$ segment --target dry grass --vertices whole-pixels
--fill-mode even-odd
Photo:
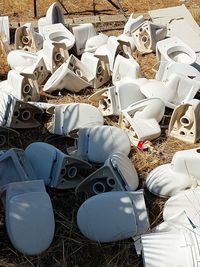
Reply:
[[[72,190],[61,191],[48,189],[54,209],[56,224],[56,230],[54,239],[49,249],[41,255],[34,257],[25,256],[16,251],[10,242],[5,229],[3,208],[1,205],[0,232],[0,266],[44,266],[91,267],[96,266],[107,267],[111,267],[132,266],[130,267],[142,266],[141,259],[136,256],[132,240],[107,244],[100,244],[90,241],[81,235],[76,224],[76,214],[79,207],[84,200],[84,196],[76,195]],[[200,145],[189,145],[173,138],[167,138],[164,128],[161,136],[153,142],[154,150],[143,152],[135,148],[130,152],[130,157],[138,172],[140,180],[140,188],[145,188],[145,180],[148,173],[158,165],[170,162],[173,154],[177,151],[194,147]],[[35,141],[42,141],[51,143],[66,153],[66,147],[71,143],[71,139],[63,138],[55,139],[42,127],[37,129],[20,131],[20,140],[13,140],[12,144],[7,144],[7,147],[15,146],[23,149],[31,143]],[[151,226],[155,226],[162,221],[162,210],[165,200],[154,196],[145,189],[145,197],[150,219]],[[13,1],[3,1],[3,11],[9,13],[15,12],[12,18],[19,18],[17,19],[32,17],[32,11],[30,7],[31,1],[23,1],[19,2],[15,0]],[[148,78],[154,78],[154,73],[151,69],[156,62],[155,54],[143,55],[143,56],[136,52],[134,56],[140,64],[143,75]],[[94,90],[87,89],[79,95],[66,93],[66,95],[53,99],[48,100],[52,103],[59,103],[82,102],[88,103],[88,96],[92,94]],[[132,3],[132,1],[125,0],[122,5],[126,7],[131,11],[145,11],[153,5],[150,1],[140,1]],[[77,7],[76,1],[63,1],[69,8],[72,12],[77,10],[80,12],[90,9],[89,0],[81,1],[81,7]],[[158,1],[154,1],[153,8],[165,6],[176,5],[178,1]],[[7,72],[8,70],[4,56],[0,52],[0,62],[1,60],[0,72]],[[40,6],[40,14],[44,14],[47,5],[54,1],[37,1]],[[99,10],[112,8],[102,1],[95,7]],[[116,125],[116,117],[106,119],[106,124]],[[195,8],[197,1],[188,1],[189,6],[192,2]],[[108,32],[108,34],[119,34],[119,32]],[[110,13],[117,12],[114,10],[109,10]],[[199,16],[195,15],[198,21]],[[1,62],[5,62],[4,66]]]
[[[21,21],[27,19],[33,19],[34,14],[33,13],[33,0],[20,1],[16,0],[1,0],[0,5],[0,14],[8,14],[11,20],[16,21]],[[146,12],[151,9],[154,9],[167,7],[181,5],[182,3],[178,0],[166,0],[168,1],[160,0],[153,0],[155,1],[147,0],[141,0],[137,1],[129,0],[125,0],[121,1],[117,0],[113,0],[117,5],[120,1],[123,8],[126,12]],[[62,2],[68,11],[70,16],[74,16],[75,14],[84,15],[93,15],[94,13],[93,4],[93,0],[82,0],[78,1],[78,5],[76,0],[64,0],[60,2]],[[95,10],[95,14],[116,14],[122,12],[115,8],[106,0],[100,1],[96,0]],[[38,17],[44,16],[48,6],[54,2],[54,0],[37,0]],[[190,8],[200,8],[199,0],[187,0],[184,4]]]
[[[6,74],[8,72],[9,68],[8,64],[7,63],[7,55],[4,48],[3,42],[0,40],[0,63],[1,61],[0,68],[0,74]]]

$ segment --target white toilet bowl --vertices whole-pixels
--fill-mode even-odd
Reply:
[[[15,70],[10,70],[8,73],[7,80],[0,83],[0,89],[8,94],[12,94],[15,97],[20,100],[23,100],[24,102],[33,101],[38,101],[40,98],[38,84],[36,79],[34,75],[30,75],[22,74]]]
[[[131,81],[133,80],[124,79],[115,86],[112,86],[98,91],[92,95],[90,96],[89,100],[94,103],[98,105],[99,110],[102,112],[103,116],[118,115],[120,115],[120,112],[124,109],[125,109],[130,105],[138,101],[145,99],[145,97],[141,92],[139,86],[134,82],[137,80]]]
[[[58,91],[64,89],[68,90],[72,92],[78,92],[85,88],[90,87],[91,87],[93,83],[94,77],[83,63],[78,59],[75,56],[71,55],[66,62],[61,65],[52,75],[48,80],[44,86],[43,90],[46,92],[50,93],[56,91]]]
[[[46,16],[39,19],[38,22],[38,26],[39,32],[42,36],[43,34],[43,27],[49,25],[60,23],[64,24],[64,16],[61,10],[60,5],[56,2],[49,7],[46,13]]]
[[[81,55],[84,51],[86,46],[86,43],[90,38],[98,36],[97,35],[97,34],[93,24],[91,23],[83,23],[85,24],[72,25],[71,30],[75,38],[75,51],[77,55]],[[104,41],[104,38],[103,39]]]
[[[121,82],[125,79],[129,79],[134,81],[134,80],[139,78],[140,76],[140,67],[136,60],[131,56],[126,58],[118,54],[115,60],[113,71],[112,80],[113,84],[115,85],[120,82]]]
[[[45,26],[43,28],[43,36],[46,41],[53,43],[63,43],[65,44],[67,49],[69,50],[70,49],[74,46],[75,42],[75,38],[74,36],[63,24],[59,23],[57,24],[56,24]]]
[[[49,41],[45,40],[43,44],[43,49],[37,54],[42,57],[43,57],[47,68],[52,74],[69,58],[69,55],[67,47],[65,43],[53,43]]]
[[[156,53],[157,59],[159,62],[162,61],[167,61],[188,64],[193,64],[196,60],[196,55],[193,49],[191,48],[181,40],[178,37],[174,36],[175,37],[168,38],[158,42],[156,48]]]
[[[19,71],[26,67],[31,67],[37,62],[38,58],[39,57],[35,54],[27,51],[18,50],[14,50],[10,52],[7,57],[7,61],[11,69],[15,69]]]
[[[41,116],[43,112],[43,110],[37,107],[19,100],[15,97],[4,92],[0,91],[0,125],[3,126],[14,128],[34,128],[40,126],[40,122],[38,120]]]
[[[61,189],[66,189],[75,188],[83,179],[89,175],[92,168],[90,164],[86,162],[70,156],[66,155],[61,151],[55,147],[49,144],[41,142],[36,142],[31,144],[25,149],[24,154],[26,160],[32,168],[37,178],[43,180],[47,186],[54,188]]]
[[[97,49],[99,47],[106,44],[108,39],[108,36],[102,33],[100,33],[96,35],[91,37],[86,41],[85,46],[84,52],[86,52],[95,53],[95,52]]]

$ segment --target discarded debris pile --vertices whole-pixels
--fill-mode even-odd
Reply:
[[[0,83],[0,145],[2,149],[11,136],[19,138],[17,130],[39,127],[45,114],[49,119],[46,127],[51,134],[69,137],[74,140],[74,145],[66,148],[65,154],[52,145],[41,142],[34,142],[24,150],[16,148],[0,151],[0,189],[5,211],[5,219],[8,235],[14,247],[21,252],[28,255],[37,255],[49,247],[53,239],[55,226],[53,208],[45,187],[60,189],[74,189],[77,194],[84,192],[88,199],[80,206],[77,216],[77,224],[82,234],[92,240],[99,242],[111,242],[128,238],[141,239],[141,243],[135,242],[138,254],[142,253],[144,266],[197,266],[199,252],[199,222],[200,148],[176,152],[171,163],[157,167],[147,176],[146,185],[149,191],[161,197],[170,197],[165,204],[163,212],[163,223],[151,230],[143,190],[139,185],[139,179],[136,169],[128,157],[132,146],[142,150],[153,149],[150,141],[154,140],[161,135],[161,123],[166,114],[172,114],[167,134],[188,143],[194,144],[200,140],[200,101],[197,96],[200,89],[200,29],[185,6],[149,11],[151,21],[145,21],[143,16],[135,17],[131,15],[125,25],[123,35],[109,37],[102,33],[97,33],[93,25],[89,23],[65,27],[63,15],[58,4],[54,3],[48,10],[45,17],[38,20],[38,33],[29,22],[15,31],[15,49],[8,53],[7,60],[10,67],[6,80]],[[65,93],[78,94],[86,88],[91,88],[90,104],[80,103],[53,104],[41,101],[41,96],[61,95]],[[155,79],[148,79],[141,76],[139,63],[131,56],[136,49],[143,54],[155,52],[157,59]],[[1,38],[6,48],[10,46],[8,17],[2,17]],[[118,127],[104,124],[104,117],[114,115],[118,117]]]

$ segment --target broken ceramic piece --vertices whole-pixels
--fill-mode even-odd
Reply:
[[[165,110],[165,106],[162,100],[157,98],[151,98],[149,99],[145,99],[132,104],[128,107],[122,111],[119,121],[119,124],[121,128],[126,130],[132,143],[134,143],[133,140],[137,139],[141,141],[148,140],[152,140],[160,136],[161,132],[159,123],[163,117]]]
[[[9,238],[15,248],[22,253],[26,255],[37,255],[41,253],[47,249],[50,245],[53,239],[55,226],[54,218],[53,209],[50,198],[46,191],[43,181],[39,180],[32,181],[16,182],[8,184],[1,190],[5,211],[5,222]]]
[[[96,35],[91,37],[86,41],[85,46],[84,52],[96,53],[94,52],[101,46],[106,44],[108,40],[108,36],[102,33],[100,33]]]
[[[185,43],[180,39],[177,37],[176,36],[162,40],[157,43],[156,50],[156,54],[158,62],[163,61],[175,62],[180,63],[189,64],[189,65],[193,64],[196,60],[196,55],[193,49],[191,48]]]
[[[155,76],[156,80],[164,82],[168,81],[171,75],[174,73],[193,79],[200,81],[200,73],[197,69],[190,65],[182,63],[179,63],[171,61],[161,61],[158,69]]]
[[[109,158],[105,161],[104,165],[85,179],[76,187],[76,192],[83,192],[87,193],[87,195],[91,196],[110,191],[133,191],[137,189],[139,183],[138,176],[133,164],[127,156],[121,152],[117,152],[109,156]]]
[[[123,130],[113,126],[96,126],[91,128],[82,128],[79,130],[79,134],[77,146],[77,157],[81,159],[86,160],[97,163],[104,163],[107,158],[112,154],[117,152],[121,152],[128,156],[130,149],[130,143],[129,139],[127,135]]]
[[[46,92],[51,93],[55,91],[59,91],[63,89],[65,89],[71,92],[78,92],[88,87],[91,87],[94,77],[83,63],[75,57],[76,56],[71,55],[66,62],[61,65],[52,75],[48,80],[44,86],[43,90]]]
[[[22,26],[16,29],[15,36],[15,48],[21,50],[29,51],[34,53],[43,48],[43,38],[39,33],[35,32],[31,23],[27,23]]]
[[[32,101],[38,101],[40,98],[38,84],[35,76],[30,74],[20,74],[18,71],[14,70],[10,70],[8,73],[7,80],[0,83],[0,89],[8,94],[10,94],[17,98],[17,99],[22,100],[25,102]]]
[[[133,81],[136,79],[138,79],[140,76],[140,67],[136,60],[133,59],[133,57],[130,57],[126,58],[118,54],[115,60],[113,71],[112,80],[113,84],[115,85],[119,82],[123,81],[125,79],[129,79]]]
[[[85,49],[86,43],[91,37],[96,37],[97,35],[96,31],[93,24],[91,23],[85,23],[83,24],[71,25],[71,32],[73,33],[75,40],[75,51],[77,55],[82,55]],[[102,39],[102,36],[98,38]],[[103,41],[101,40],[97,40],[101,42]],[[103,39],[104,41],[104,36]]]
[[[118,115],[120,114],[121,110],[125,109],[131,104],[143,99],[145,99],[145,97],[141,92],[139,86],[133,81],[128,81],[124,80],[120,83],[119,83],[115,86],[110,87],[100,90],[89,97],[89,100],[94,103],[99,103],[99,110],[102,112],[103,116]]]
[[[39,55],[41,55],[44,59],[47,69],[52,73],[54,73],[69,57],[69,55],[67,47],[65,43],[53,43],[46,40],[45,40],[43,44],[43,49],[40,53]]]
[[[174,195],[183,190],[193,187],[193,188],[200,184],[199,180],[200,176],[199,166],[200,158],[200,149],[198,148],[188,150],[180,151],[175,153],[172,160],[170,164],[166,164],[159,166],[152,171],[148,176],[146,182],[147,187],[149,191],[156,195],[163,197],[169,197]]]
[[[7,57],[7,61],[11,69],[15,69],[19,71],[23,69],[24,68],[28,67],[32,67],[38,61],[38,57],[36,54],[26,51],[18,50],[14,50],[10,52]]]
[[[43,112],[42,109],[39,108],[27,103],[25,103],[19,100],[13,96],[9,95],[4,92],[0,91],[0,125],[3,126],[14,128],[33,128],[38,127],[40,126],[40,122],[38,120],[41,116]]]
[[[10,32],[9,21],[9,17],[7,16],[0,16],[0,35],[1,39],[3,42],[4,43],[10,44]]]
[[[84,52],[81,58],[81,62],[85,65],[94,77],[95,77],[93,87],[96,89],[102,86],[107,82],[110,80],[110,73],[108,57],[106,56],[98,56],[88,52]]]
[[[194,99],[189,102],[176,107],[172,115],[170,122],[168,131],[168,135],[172,136],[183,141],[195,144],[200,138],[200,130],[199,126],[200,116],[200,101],[196,99]]]
[[[157,25],[149,21],[146,21],[144,22],[131,32],[131,35],[134,39],[135,44],[139,52],[140,51],[142,53],[151,53],[151,52],[156,50],[156,46],[157,42],[165,38],[166,37],[167,29],[165,26]]]
[[[134,18],[134,14],[132,13],[129,18],[124,27],[124,29],[123,33],[128,36],[131,36],[131,32],[138,28],[144,21],[144,19],[143,15],[137,16],[139,17]]]
[[[173,109],[178,105],[183,104],[181,103],[186,103],[194,98],[200,88],[200,81],[185,76],[178,74],[174,73],[170,75],[170,76],[166,82],[163,82],[155,80],[150,80],[142,85],[140,87],[142,93],[148,98],[154,98],[154,97],[162,99],[166,106]]]
[[[78,211],[77,218],[77,223],[79,228],[83,235],[92,240],[99,242],[111,242],[125,239],[140,235],[148,231],[149,227],[149,222],[145,203],[144,198],[143,191],[130,192],[122,192],[108,192],[97,195],[90,198],[85,201],[81,206]]]
[[[51,145],[46,143],[39,142],[35,142],[28,146],[25,150],[24,154],[29,163],[32,167],[37,178],[43,180],[47,186],[59,189],[67,189],[74,188],[91,172],[92,166],[88,163],[70,156],[66,155],[58,149]],[[45,159],[45,164],[43,163]]]
[[[146,234],[141,237],[143,250],[142,252],[143,260],[143,267],[157,267],[159,263],[159,267],[177,266],[181,266],[185,267],[198,265],[199,248],[199,244],[200,240],[198,230],[194,229],[192,231],[185,228],[186,229],[179,229],[169,232],[163,232]]]
[[[40,34],[43,35],[43,27],[46,26],[54,24],[62,23],[64,26],[64,16],[62,11],[61,10],[60,5],[56,2],[49,7],[46,13],[46,16],[39,19],[38,22],[38,29]]]
[[[74,36],[73,35],[62,23],[57,23],[59,24],[55,24],[46,26],[43,27],[43,33],[44,39],[48,41],[49,42],[54,43],[65,44],[67,49],[69,50],[70,49],[74,46],[75,40]]]
[[[71,104],[66,104],[56,105],[47,109],[48,113],[52,114],[52,121],[49,125],[48,130],[52,133],[54,134],[70,136],[74,134],[81,128],[86,127],[95,127],[93,126],[103,125],[104,122],[103,117],[100,111],[95,107],[91,105],[83,103],[69,103]]]

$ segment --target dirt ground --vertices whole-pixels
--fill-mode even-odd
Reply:
[[[100,244],[91,241],[82,236],[77,227],[76,222],[76,214],[79,207],[84,200],[84,196],[75,194],[72,190],[61,191],[48,189],[54,209],[56,225],[55,237],[49,249],[41,255],[33,257],[23,255],[15,250],[10,242],[6,232],[4,221],[4,210],[2,205],[0,206],[1,210],[0,223],[0,266],[4,267],[23,266],[41,266],[94,267],[133,267],[142,266],[142,261],[141,257],[137,257],[132,239],[120,242],[105,244]],[[170,162],[174,153],[180,150],[199,146],[199,144],[193,145],[189,145],[173,138],[168,138],[166,134],[166,129],[163,127],[161,136],[152,143],[154,149],[151,151],[143,152],[135,148],[130,152],[130,157],[138,172],[140,180],[140,188],[144,188],[145,192],[145,198],[148,210],[151,226],[155,226],[162,221],[162,208],[165,200],[154,196],[147,191],[145,187],[145,180],[148,173],[158,165]],[[49,134],[45,127],[41,126],[40,128],[29,130],[20,130],[20,140],[11,140],[6,148],[13,147],[25,148],[31,143],[35,141],[42,141],[50,143],[54,145],[66,153],[66,147],[70,144],[71,140],[64,138],[55,138]],[[23,19],[31,20],[33,17],[32,1],[0,0],[0,14],[8,14],[13,21],[19,21]],[[132,1],[125,0],[120,2],[127,13],[136,12],[143,12],[151,9],[179,5],[183,2],[174,0],[154,0],[156,1],[144,0]],[[94,14],[92,1],[87,0],[75,1],[62,1],[69,12],[71,16]],[[154,78],[155,73],[151,70],[156,61],[155,54],[143,55],[143,56],[136,52],[133,56],[137,59],[141,67],[141,71],[144,77]],[[49,102],[58,103],[83,102],[88,103],[88,98],[94,91],[87,88],[81,95],[68,94],[55,99],[49,99]],[[114,14],[122,12],[114,8],[106,1],[96,1],[96,5],[95,9],[97,14]],[[37,2],[39,16],[43,16],[47,8],[53,1],[45,0]],[[7,72],[8,70],[4,55],[0,52],[0,72]],[[200,4],[199,0],[189,0],[184,2],[187,7],[196,8],[200,8]],[[107,124],[116,125],[116,118],[105,119]],[[107,33],[116,35],[121,33],[118,31],[107,32]],[[119,1],[113,1],[117,4]]]
[[[105,14],[116,14],[121,12],[119,8],[118,11],[115,7],[106,0],[100,0],[102,1],[94,0],[78,0],[80,1],[72,0],[65,0],[61,1],[66,9],[70,14],[67,16],[82,15]],[[180,5],[184,3],[188,8],[199,8],[200,4],[199,0],[153,0],[155,1],[147,0],[137,0],[139,1],[131,0],[112,0],[117,5],[121,4],[123,10],[128,13],[142,12],[146,12],[151,9],[155,9],[165,7]],[[14,21],[21,21],[25,19],[31,20],[34,16],[33,7],[33,0],[17,1],[19,0],[0,0],[0,14],[5,14],[9,15],[10,19]],[[49,5],[55,1],[49,0],[36,0],[37,6],[38,17],[44,16],[45,13]],[[93,1],[96,4],[94,9]]]

